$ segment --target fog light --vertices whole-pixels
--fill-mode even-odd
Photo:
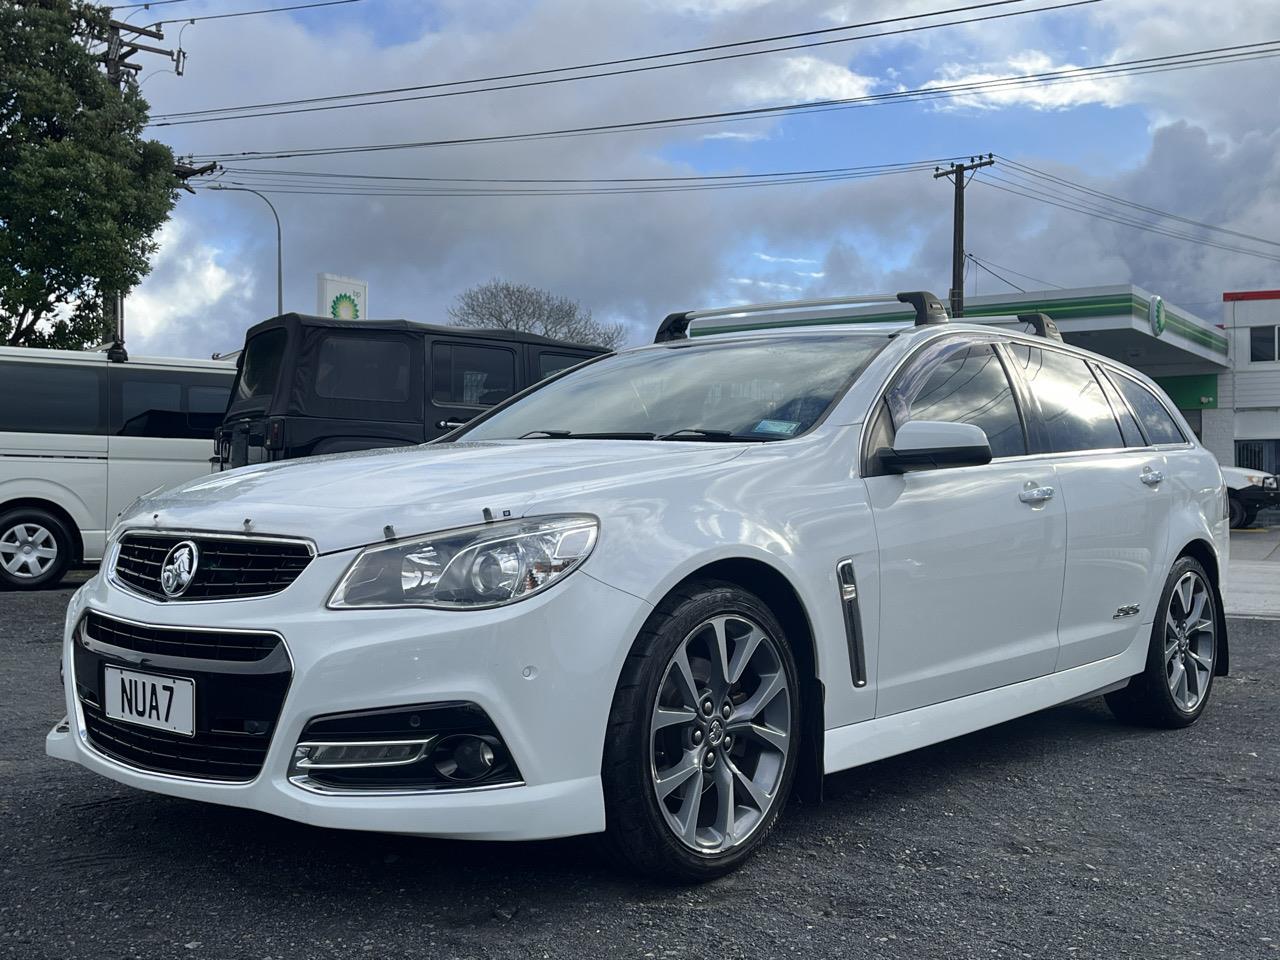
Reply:
[[[435,768],[440,775],[449,780],[463,782],[481,779],[495,767],[496,754],[492,743],[486,738],[473,735],[456,735],[443,740],[433,749],[432,757]]]
[[[341,743],[301,743],[295,749],[294,767],[301,769],[332,769],[391,766],[414,763],[421,759],[435,737],[420,740]]]

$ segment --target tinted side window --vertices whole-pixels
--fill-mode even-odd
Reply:
[[[1143,436],[1133,415],[1119,393],[1108,378],[1104,375],[1099,378],[1116,417],[1119,423],[1123,440],[1126,447],[1141,447],[1146,445],[1146,441]]]
[[[275,329],[261,333],[252,338],[246,346],[237,383],[236,395],[238,400],[269,397],[275,392],[288,334],[284,329]]]
[[[544,379],[554,374],[585,361],[586,357],[544,352],[539,354],[538,360],[539,370],[539,379]]]
[[[1018,456],[1027,452],[1023,429],[1008,377],[992,346],[987,343],[965,346],[953,346],[940,357],[926,359],[919,373],[908,372],[890,392],[889,400],[895,428],[910,420],[922,420],[970,423],[982,428],[986,434],[994,457]]]
[[[103,387],[105,380],[105,372],[90,365],[14,362],[0,362],[0,431],[31,433],[77,434],[102,435],[105,427]]]
[[[1159,399],[1144,386],[1122,375],[1112,375],[1116,385],[1128,400],[1140,420],[1151,444],[1174,443],[1185,442],[1182,432]]]
[[[392,402],[401,403],[408,399],[410,375],[410,346],[405,341],[334,335],[324,338],[319,351],[316,368],[315,391],[318,396],[330,399]]]
[[[118,436],[181,439],[212,439],[226,409],[231,387],[228,378],[179,370],[168,371],[132,369],[126,364],[110,368],[111,392],[111,433]]]
[[[1016,343],[1011,351],[1039,404],[1051,451],[1059,452],[1119,448],[1124,445],[1118,424],[1100,385],[1085,361],[1075,356]]]
[[[436,343],[433,347],[433,372],[432,395],[436,403],[476,406],[495,405],[515,393],[515,353],[509,349],[461,344]]]

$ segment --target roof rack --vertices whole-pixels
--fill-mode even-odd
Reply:
[[[693,320],[705,318],[777,312],[807,308],[817,308],[901,302],[911,305],[916,311],[915,325],[920,326],[946,323],[949,319],[946,307],[936,296],[927,291],[909,291],[893,294],[883,294],[759,303],[673,313],[664,318],[655,335],[654,344],[687,338],[689,325]]]
[[[1018,314],[1016,319],[1031,326],[1035,334],[1043,338],[1063,342],[1063,338],[1054,320],[1046,314],[1041,312]]]

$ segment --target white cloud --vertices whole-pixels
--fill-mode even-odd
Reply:
[[[788,257],[772,255],[762,252],[756,252],[756,257],[766,262],[773,263],[802,264],[815,264],[819,262],[815,259],[798,257]]]
[[[811,56],[788,56],[782,59],[762,58],[766,61],[760,74],[739,81],[735,88],[739,99],[748,103],[760,103],[844,99],[864,96],[872,91],[876,82],[875,78],[858,74],[845,67]]]
[[[939,109],[979,108],[992,110],[1016,105],[1027,106],[1039,110],[1063,110],[1090,104],[1117,107],[1129,101],[1129,80],[1123,76],[1090,79],[1089,74],[1081,74],[1079,65],[1055,62],[1048,54],[1041,51],[1029,51],[1009,58],[1003,64],[944,64],[939,69],[939,78],[923,85],[929,88],[962,84],[977,84],[1012,77],[1053,73],[1062,75],[1062,82],[988,87],[981,91],[938,101]]]
[[[726,130],[703,135],[701,139],[713,141],[717,140],[747,142],[756,142],[769,139],[769,134],[763,131],[750,132]]]
[[[743,286],[753,286],[765,290],[794,292],[802,290],[801,286],[779,282],[762,280],[754,278],[730,277],[729,282]]]

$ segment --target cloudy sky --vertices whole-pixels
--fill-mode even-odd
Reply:
[[[1280,59],[1259,59],[1198,69],[1103,77],[1077,83],[1004,88],[973,95],[605,134],[290,158],[229,160],[222,183],[277,183],[273,198],[284,225],[285,309],[314,312],[318,271],[367,279],[373,316],[440,321],[459,290],[494,277],[529,283],[578,299],[602,319],[625,321],[638,343],[672,310],[745,301],[926,287],[945,297],[950,275],[951,187],[924,168],[882,176],[715,190],[546,196],[340,196],[287,192],[314,180],[326,191],[391,181],[287,177],[262,170],[386,177],[516,179],[697,177],[856,167],[991,153],[1125,199],[1251,235],[1280,238]],[[1110,0],[965,24],[956,20],[1058,5],[1069,0],[1021,0],[1000,6],[795,39],[797,44],[928,25],[914,32],[616,76],[377,105],[152,128],[179,153],[204,156],[497,136],[839,99],[1183,53],[1280,38],[1280,4],[1245,0]],[[153,59],[141,75],[154,115],[433,84],[627,58],[971,6],[978,0],[360,0],[293,13],[165,24],[166,37],[189,54],[184,77],[161,72]],[[1008,192],[1027,177],[1002,161],[968,190],[968,249],[1024,289],[1133,282],[1217,320],[1222,290],[1280,286],[1280,264],[1083,215]],[[198,356],[238,347],[247,326],[275,312],[275,234],[266,204],[251,194],[205,191],[179,200],[148,279],[128,299],[128,345],[137,352]],[[287,5],[285,0],[185,0],[128,13],[133,23]],[[965,289],[985,294],[1013,288],[974,266]],[[1216,241],[1277,253],[1280,249],[1217,234]],[[1157,220],[1161,229],[1207,236],[1179,221]],[[1042,196],[1081,197],[1041,179]]]

